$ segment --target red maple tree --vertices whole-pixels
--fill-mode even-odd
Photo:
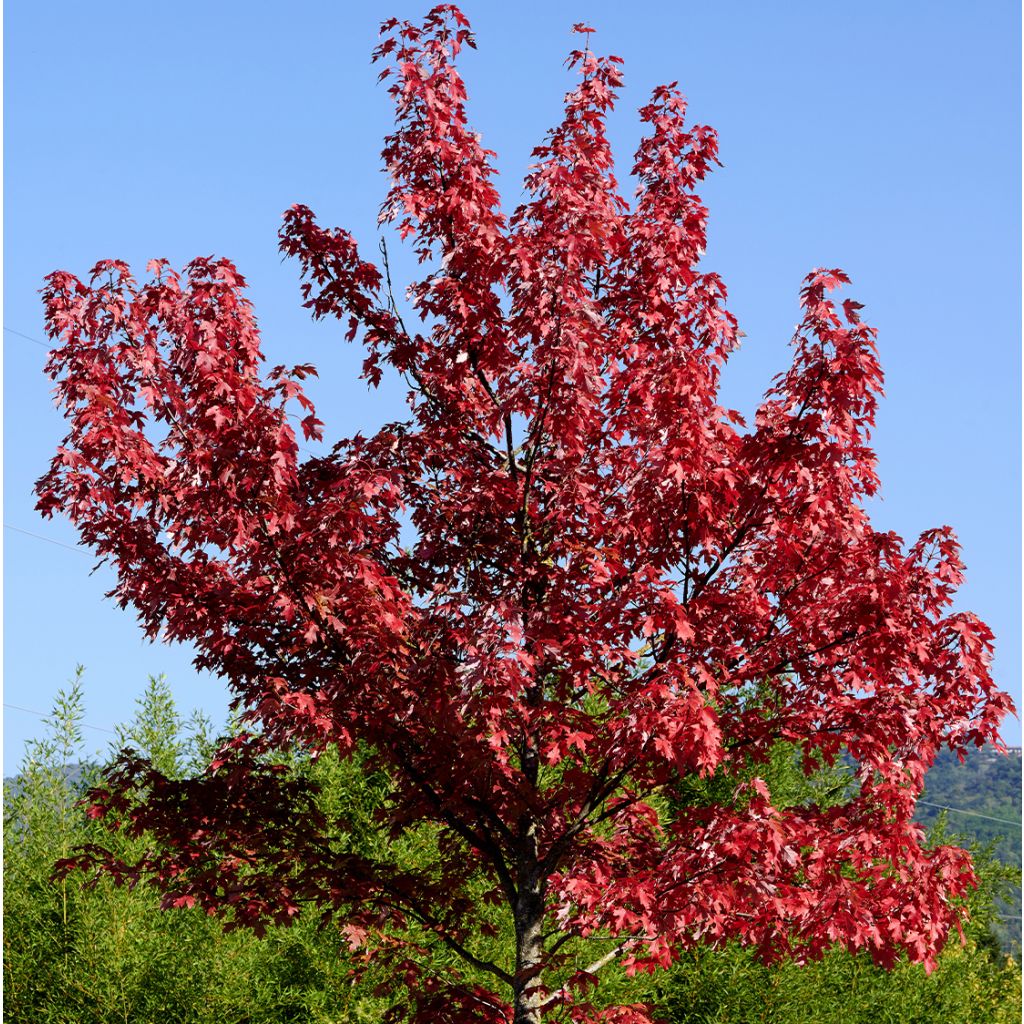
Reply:
[[[636,198],[619,196],[604,124],[621,82],[620,59],[575,49],[568,60],[580,77],[525,180],[527,200],[508,218],[500,210],[490,153],[465,121],[465,90],[454,60],[473,37],[457,8],[440,6],[419,26],[388,20],[374,58],[384,63],[398,122],[382,153],[392,181],[380,218],[410,240],[427,271],[407,292],[414,319],[395,303],[388,268],[364,260],[348,232],[321,228],[303,205],[287,211],[279,244],[302,265],[305,301],[315,317],[338,317],[367,348],[364,376],[374,386],[389,366],[409,382],[410,418],[303,460],[287,412],[300,404],[305,438],[320,438],[321,424],[299,383],[311,366],[262,372],[259,336],[241,276],[228,260],[196,259],[180,274],[158,260],[140,285],[121,261],[99,262],[88,285],[66,272],[51,273],[44,290],[48,332],[58,343],[47,366],[71,430],[37,489],[41,511],[68,515],[88,545],[117,569],[116,601],[136,610],[149,636],[194,643],[198,665],[225,678],[248,725],[196,780],[171,781],[128,751],[93,795],[92,813],[153,840],[147,855],[127,865],[94,848],[74,863],[160,885],[166,906],[199,905],[253,927],[290,919],[304,902],[343,920],[355,944],[383,935],[410,987],[416,1019],[537,1021],[556,1008],[580,1019],[647,1020],[640,1006],[597,1010],[585,993],[603,963],[619,955],[631,970],[667,965],[680,948],[735,939],[771,957],[814,958],[832,944],[933,964],[973,879],[969,855],[956,848],[927,849],[911,815],[936,750],[993,742],[1010,702],[990,679],[991,631],[973,615],[950,610],[963,570],[951,529],[930,530],[912,544],[872,528],[864,505],[878,485],[869,437],[882,381],[873,335],[854,302],[829,299],[845,274],[820,268],[805,278],[792,367],[772,384],[751,425],[717,402],[720,371],[740,335],[720,278],[699,268],[708,214],[693,190],[716,161],[716,133],[684,122],[685,102],[674,86],[658,87],[639,113],[646,133],[635,156]],[[439,867],[429,876],[359,857],[275,751],[368,753],[396,783],[385,825],[397,834],[426,822],[437,827]],[[840,805],[779,808],[755,769],[781,741],[800,749],[806,772],[845,756],[855,765],[856,793]],[[484,956],[470,878],[487,879],[482,900],[505,907],[515,933],[504,955]],[[417,955],[428,940],[447,947],[494,985],[424,975]],[[592,934],[618,940],[588,971],[565,974],[565,943]],[[681,780],[744,778],[716,801],[673,800]]]

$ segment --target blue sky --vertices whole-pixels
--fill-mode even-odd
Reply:
[[[727,371],[724,400],[747,413],[787,358],[801,277],[816,265],[842,266],[879,337],[887,384],[876,436],[884,492],[874,511],[878,526],[912,537],[929,526],[950,522],[961,536],[969,573],[960,604],[981,614],[998,634],[996,676],[1020,704],[1020,12],[1017,3],[863,2],[849,5],[791,2],[488,3],[466,0],[480,46],[463,61],[473,123],[498,155],[507,207],[517,203],[530,151],[556,119],[569,79],[562,65],[574,21],[596,26],[593,47],[625,57],[626,88],[610,126],[623,176],[639,135],[635,111],[658,81],[680,80],[694,118],[719,129],[723,164],[702,192],[712,214],[706,266],[722,273],[746,339]],[[281,212],[296,201],[356,233],[368,253],[376,247],[376,210],[386,188],[377,155],[391,119],[387,97],[368,61],[382,17],[422,15],[428,4],[333,2],[119,5],[102,15],[89,3],[11,1],[5,9],[4,512],[4,530],[4,702],[45,712],[78,663],[86,665],[87,723],[103,729],[127,718],[148,674],[166,672],[184,710],[199,706],[219,718],[227,705],[222,683],[196,675],[187,650],[144,643],[132,617],[101,598],[112,578],[85,554],[17,531],[28,531],[74,548],[76,538],[66,523],[41,521],[30,490],[63,433],[41,370],[43,334],[37,292],[44,274],[58,267],[83,275],[99,257],[124,257],[140,270],[155,255],[180,263],[212,252],[232,258],[249,280],[270,363],[313,361],[322,373],[313,391],[330,438],[373,427],[401,413],[398,387],[368,393],[356,378],[360,357],[331,324],[313,324],[299,305],[295,267],[280,262],[275,243]],[[4,774],[11,772],[40,721],[28,712],[4,709]],[[1020,743],[1020,724],[1014,719],[1003,730],[1008,741]],[[110,737],[91,730],[88,746],[99,749]]]

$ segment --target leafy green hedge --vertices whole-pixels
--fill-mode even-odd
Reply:
[[[145,886],[118,889],[105,880],[91,887],[81,876],[53,882],[52,863],[83,843],[112,839],[75,804],[94,771],[83,766],[81,678],[59,697],[42,738],[29,744],[18,776],[4,787],[4,1020],[16,1024],[253,1024],[377,1022],[387,1012],[390,979],[371,974],[357,984],[343,937],[333,928],[318,930],[316,921],[302,917],[290,929],[272,929],[262,940],[245,931],[228,933],[197,909],[160,912],[156,893]],[[660,1017],[675,1024],[741,1024],[810,1021],[819,1024],[1017,1023],[1021,1013],[1019,964],[1002,954],[991,934],[995,899],[1014,875],[984,850],[976,852],[983,884],[973,898],[966,945],[951,943],[931,977],[918,966],[903,963],[890,974],[837,949],[816,965],[763,967],[749,952],[733,947],[687,953],[672,970],[656,978],[609,977],[605,991],[616,999],[655,1002]],[[151,757],[166,774],[185,775],[202,764],[211,751],[210,728],[202,719],[181,720],[163,679],[152,679],[131,722],[120,729],[115,746],[130,745]],[[371,829],[376,781],[327,758],[317,765],[328,801],[342,803]],[[782,756],[770,767],[773,790],[798,800],[802,786],[829,787],[835,780],[826,777],[808,782],[791,771],[792,759]],[[413,843],[399,852],[404,856],[429,855]]]

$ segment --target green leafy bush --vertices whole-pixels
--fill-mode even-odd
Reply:
[[[84,758],[82,737],[83,693],[81,674],[58,697],[43,737],[28,744],[18,776],[4,785],[4,1019],[12,1024],[299,1024],[351,1024],[381,1020],[389,1006],[389,978],[372,967],[357,981],[344,938],[336,928],[301,915],[292,928],[272,928],[262,939],[242,930],[229,933],[197,908],[160,912],[158,894],[145,886],[118,888],[105,878],[93,885],[80,874],[54,882],[52,865],[82,844],[103,841],[128,857],[139,850],[86,817],[77,800],[95,777],[102,757]],[[994,858],[992,843],[974,851],[981,884],[972,898],[965,945],[950,943],[930,977],[919,966],[901,962],[891,974],[837,949],[816,964],[765,967],[739,947],[691,951],[663,976],[629,978],[613,963],[602,995],[613,1002],[653,1002],[671,1024],[785,1024],[812,1021],[816,1024],[1017,1024],[1021,1012],[1019,964],[1001,952],[992,932],[999,896],[1020,874]],[[378,810],[388,802],[390,779],[367,771],[361,757],[342,763],[329,754],[313,763],[296,754],[292,770],[313,776],[324,810],[347,821],[346,842],[368,857],[392,858],[428,871],[436,838],[420,828],[394,840],[378,825]],[[128,745],[153,759],[165,774],[183,778],[207,762],[213,749],[211,725],[200,717],[182,720],[163,678],[151,678],[131,721],[117,730],[116,748]],[[790,804],[839,800],[848,782],[840,765],[804,777],[793,749],[780,745],[769,764],[756,767],[778,799]],[[688,788],[735,784],[735,779],[682,780],[673,799],[706,797]],[[579,967],[600,956],[611,944],[597,940],[579,951]],[[934,840],[947,842],[942,819],[936,822]],[[509,927],[495,911],[497,932]]]
[[[835,948],[820,961],[802,966],[790,962],[768,967],[758,963],[752,952],[733,945],[721,950],[698,949],[682,957],[653,995],[672,1024],[898,1024],[1017,1024],[1021,1018],[1021,972],[1019,963],[1002,949],[996,934],[1003,924],[998,913],[1003,898],[1020,883],[1020,870],[996,858],[996,839],[982,845],[967,842],[967,837],[947,835],[945,817],[936,817],[929,837],[934,844],[963,842],[971,847],[980,884],[969,900],[971,916],[962,945],[953,937],[942,954],[937,969],[929,975],[921,965],[902,961],[890,972],[875,966],[869,956],[855,956]],[[761,767],[771,790],[793,804],[808,800],[819,802],[839,797],[844,787],[842,766],[826,769],[806,779],[797,766],[796,752],[780,745],[771,763]]]
[[[264,1024],[377,1020],[378,1002],[353,987],[343,939],[330,928],[318,933],[315,921],[301,921],[289,929],[272,929],[262,941],[242,931],[228,933],[198,910],[159,911],[157,894],[145,886],[119,889],[104,879],[93,887],[79,874],[62,881],[51,880],[54,862],[85,842],[123,843],[86,817],[76,801],[95,772],[81,764],[82,689],[80,676],[58,699],[43,739],[29,744],[18,777],[5,785],[4,1019],[12,1024]],[[164,679],[151,679],[131,723],[118,730],[118,745],[127,744],[156,759],[165,772],[182,775],[194,769],[209,751],[209,728],[200,718],[187,723],[179,718]]]

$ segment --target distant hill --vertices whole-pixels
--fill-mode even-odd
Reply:
[[[66,765],[64,772],[64,778],[73,793],[84,792],[88,785],[91,785],[98,768],[96,764],[85,762],[80,763],[76,762]],[[18,775],[3,778],[4,796],[9,799],[17,796],[22,791],[22,777]]]
[[[982,843],[997,840],[1000,859],[1017,867],[1021,867],[1022,763],[1020,748],[1016,747],[1005,757],[989,747],[972,752],[963,764],[950,751],[942,751],[927,776],[925,790],[919,803],[917,817],[924,824],[932,826],[945,807],[949,829],[958,833],[969,833]]]
[[[1005,757],[989,747],[973,751],[962,765],[955,755],[947,751],[942,751],[926,777],[925,790],[918,804],[917,819],[926,826],[933,826],[941,814],[945,813],[947,833],[958,838],[965,844],[975,841],[981,844],[994,843],[996,855],[1002,862],[1020,869],[1022,864],[1022,768],[1021,747],[1013,747]],[[1004,916],[997,936],[1003,948],[1020,950],[1021,928],[1021,891],[1018,885],[1014,898],[1000,908]]]

